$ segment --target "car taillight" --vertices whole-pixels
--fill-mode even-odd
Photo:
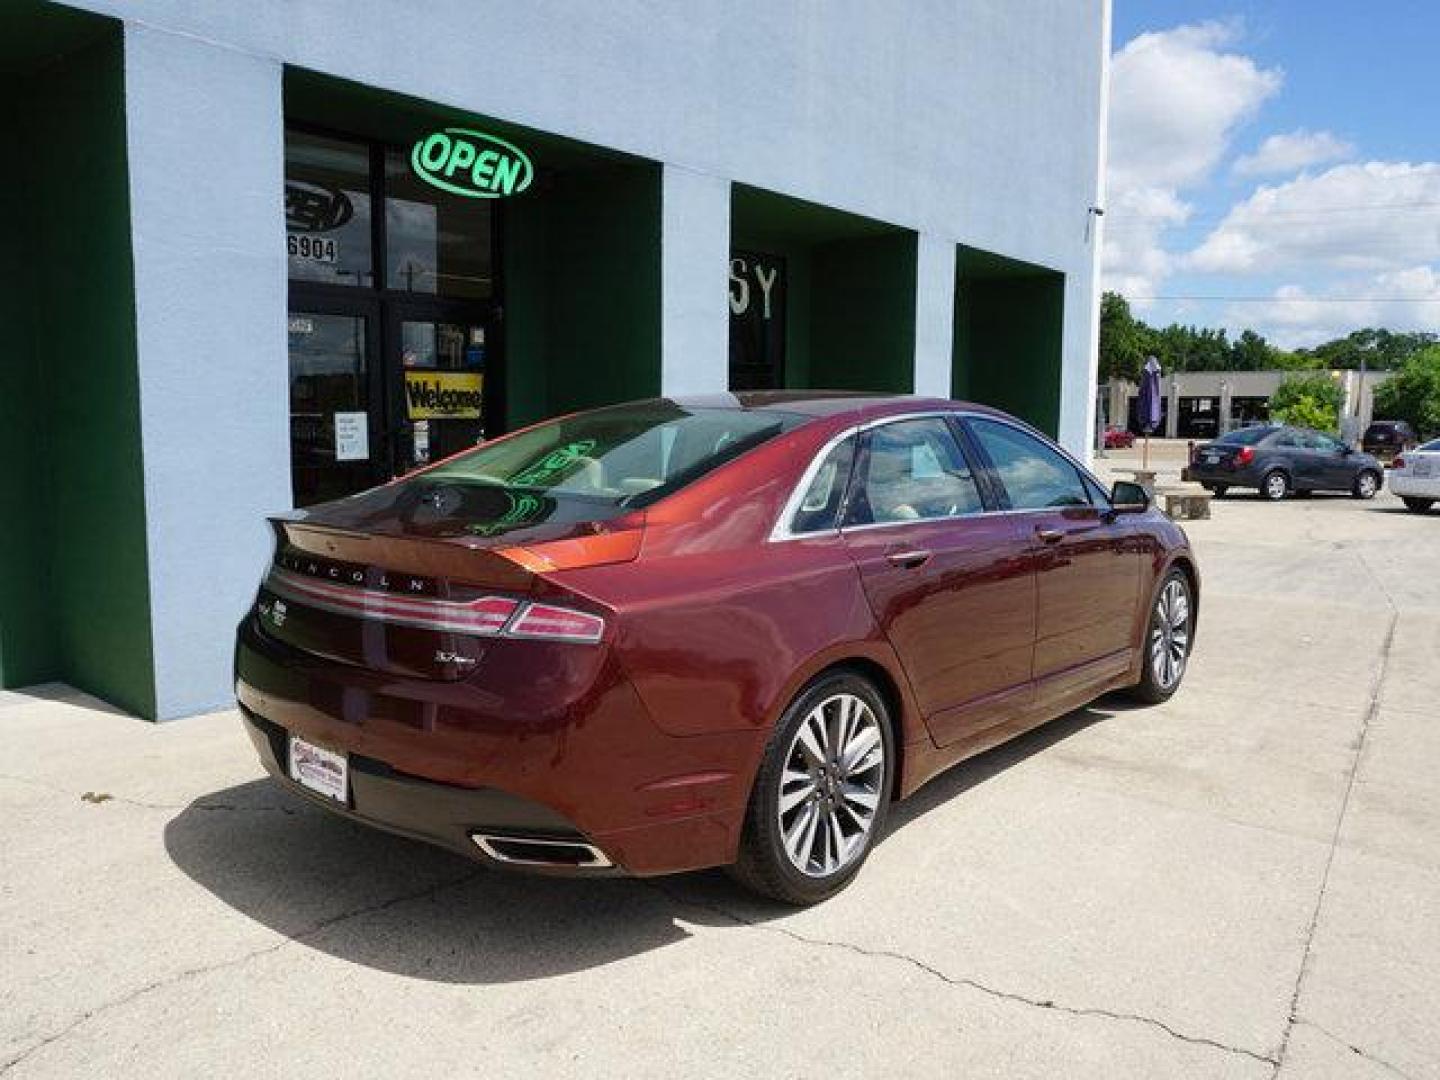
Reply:
[[[1391,468],[1395,470],[1405,469],[1406,465],[1405,461],[1402,455],[1396,455],[1391,462]]]
[[[320,581],[276,567],[271,570],[265,586],[277,595],[316,609],[416,628],[481,637],[502,636],[595,644],[602,638],[605,624],[602,617],[553,604],[529,602],[498,596],[487,596],[465,602],[392,594]]]
[[[1234,459],[1234,464],[1238,466],[1248,465],[1253,461],[1255,456],[1253,447],[1247,446],[1240,448]]]
[[[604,619],[595,615],[545,603],[529,603],[504,631],[505,636],[517,638],[534,638],[592,643],[600,641],[604,630]]]
[[[278,595],[306,605],[339,614],[353,615],[412,627],[479,636],[493,636],[500,633],[521,605],[519,600],[490,596],[468,601],[445,601],[423,597],[398,595],[328,583],[278,568],[272,568],[266,582],[267,587]]]

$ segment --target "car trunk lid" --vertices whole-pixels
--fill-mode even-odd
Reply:
[[[608,515],[582,505],[563,506],[525,494],[459,492],[454,485],[426,485],[408,494],[395,486],[272,520],[277,547],[257,600],[257,616],[264,633],[284,644],[325,659],[413,677],[456,681],[476,672],[497,636],[523,627],[536,632],[527,636],[585,641],[605,615],[585,599],[561,595],[545,575],[552,570],[630,560],[637,556],[643,531],[643,513]]]

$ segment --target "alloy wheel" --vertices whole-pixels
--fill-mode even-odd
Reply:
[[[1156,683],[1167,692],[1178,683],[1186,666],[1190,636],[1190,606],[1188,589],[1177,576],[1166,583],[1157,601],[1151,632],[1151,667]]]
[[[1278,472],[1273,472],[1265,480],[1265,490],[1267,497],[1273,500],[1283,499],[1287,492],[1288,483],[1284,475]]]
[[[1357,489],[1359,496],[1363,499],[1368,499],[1374,496],[1378,488],[1374,473],[1366,472],[1360,475],[1357,481]]]
[[[781,776],[778,809],[780,832],[789,862],[809,877],[829,877],[850,864],[865,851],[874,825],[885,776],[885,745],[875,712],[859,697],[845,692],[824,699],[807,714],[790,744]]]

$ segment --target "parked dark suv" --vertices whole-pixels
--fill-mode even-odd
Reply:
[[[1383,461],[1389,461],[1397,454],[1414,448],[1418,443],[1418,436],[1412,426],[1405,421],[1393,420],[1377,420],[1370,424],[1365,431],[1361,441],[1362,449],[1367,453],[1374,455]]]
[[[1232,487],[1256,488],[1265,499],[1280,500],[1290,494],[1317,491],[1348,491],[1357,498],[1370,499],[1383,487],[1384,467],[1376,457],[1357,451],[1332,436],[1308,429],[1286,426],[1245,428],[1231,432],[1217,440],[1198,446],[1187,475],[1220,498]]]

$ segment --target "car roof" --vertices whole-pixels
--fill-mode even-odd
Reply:
[[[857,391],[801,390],[779,390],[775,391],[743,391],[713,394],[676,396],[669,399],[682,407],[784,412],[820,419],[842,417],[855,421],[926,410],[966,410],[997,415],[997,410],[977,403],[926,396]]]

